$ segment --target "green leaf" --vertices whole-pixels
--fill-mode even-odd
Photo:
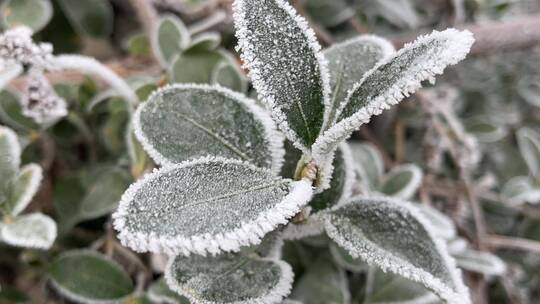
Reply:
[[[205,257],[193,254],[189,257],[177,256],[171,259],[165,273],[166,280],[171,289],[187,297],[194,303],[235,303],[239,304],[264,303],[279,303],[290,291],[293,279],[293,274],[290,266],[282,261],[257,258],[243,255],[226,253],[213,257]]]
[[[43,174],[42,169],[38,164],[28,164],[21,168],[14,182],[6,208],[11,216],[17,216],[27,207],[38,190],[39,189]]]
[[[540,134],[534,130],[529,128],[521,128],[517,133],[517,139],[519,148],[522,156],[526,163],[529,168],[531,174],[535,177],[540,175]]]
[[[0,120],[4,123],[18,130],[37,129],[38,127],[34,121],[30,118],[22,114],[21,96],[17,93],[13,91],[9,90],[4,90],[0,92]]]
[[[190,42],[190,35],[185,25],[179,18],[174,15],[167,15],[160,18],[155,26],[155,31],[152,36],[152,47],[161,64],[164,68],[168,67],[175,55],[180,53],[187,48]]]
[[[324,107],[330,103],[330,94],[329,77],[324,56],[320,51],[320,46],[316,40],[314,32],[309,28],[306,21],[284,0],[266,0],[258,1],[236,0],[233,5],[236,33],[242,53],[242,58],[250,72],[250,77],[261,101],[271,110],[273,118],[289,140],[294,143],[305,152],[309,152],[309,148],[315,141],[321,130],[327,115]]]
[[[324,159],[332,153],[338,143],[349,137],[351,133],[362,125],[368,122],[373,115],[378,115],[421,87],[421,83],[425,80],[434,81],[436,75],[441,74],[447,66],[455,64],[464,59],[474,41],[471,33],[467,31],[459,31],[452,28],[441,32],[435,31],[429,35],[419,37],[416,41],[407,45],[392,56],[379,63],[367,73],[363,77],[350,91],[345,101],[341,103],[336,116],[336,124],[332,126],[319,137],[313,147],[313,156],[315,160]]]
[[[385,176],[380,187],[379,191],[387,195],[402,199],[409,199],[413,197],[422,181],[423,174],[421,169],[417,166],[413,164],[407,164],[395,167]]]
[[[537,77],[532,77],[528,75],[518,81],[517,88],[516,88],[519,95],[528,103],[536,107],[540,107],[540,77],[536,76]]]
[[[326,222],[326,229],[328,236],[340,246],[348,251],[353,258],[360,258],[369,264],[380,268],[384,271],[396,274],[413,281],[421,284],[449,303],[470,303],[468,292],[456,267],[454,261],[449,255],[442,240],[434,237],[430,225],[413,206],[405,202],[392,200],[387,198],[368,198],[356,197],[351,199],[350,203],[332,211],[329,215]]]
[[[347,200],[352,195],[355,178],[354,167],[350,149],[346,143],[342,143],[336,153],[333,163],[334,171],[333,169],[332,179],[330,183],[330,188],[314,196],[310,203],[314,211],[321,211],[336,205],[339,205]]]
[[[409,280],[391,273],[385,273],[379,269],[375,268],[371,268],[368,277],[366,296],[364,303],[367,304],[383,303],[388,304],[401,304],[412,303],[418,304],[439,303],[438,298],[432,293],[421,285]]]
[[[57,0],[60,6],[74,28],[81,33],[93,37],[104,37],[108,36],[112,33],[114,20],[114,16],[112,7],[109,1],[103,0]]]
[[[31,303],[30,299],[28,298],[26,294],[9,286],[3,285],[0,288],[0,303],[7,304],[16,304]]]
[[[148,298],[152,301],[157,303],[180,304],[190,304],[189,300],[173,291],[168,287],[164,279],[161,278],[151,284],[148,290]]]
[[[417,13],[414,6],[414,2],[406,0],[378,0],[373,2],[377,7],[377,12],[389,22],[394,25],[403,28],[417,28],[420,24],[420,18],[419,13]],[[375,14],[370,12],[367,14]]]
[[[212,74],[216,66],[221,62],[228,59],[229,54],[222,50],[212,50],[198,51],[190,50],[177,55],[173,60],[168,72],[172,83],[204,83],[208,84],[212,82]]]
[[[430,223],[432,227],[432,231],[433,235],[442,238],[446,240],[450,240],[454,239],[457,235],[456,228],[452,219],[433,207],[418,204],[417,206],[419,210]]]
[[[354,258],[349,254],[347,250],[344,249],[333,243],[330,243],[330,252],[336,264],[346,270],[357,273],[365,272],[369,267],[365,262],[358,258]]]
[[[348,93],[361,78],[380,61],[387,59],[395,53],[394,47],[388,40],[372,35],[363,35],[334,45],[323,52],[329,63],[330,79],[330,83],[333,93],[329,123],[333,122],[340,103],[345,101]],[[328,12],[322,11],[326,14]]]
[[[128,152],[130,158],[131,164],[131,172],[132,176],[137,177],[141,176],[141,175],[145,170],[148,164],[151,162],[148,157],[143,148],[142,144],[137,140],[135,135],[133,131],[132,132],[131,127],[128,130],[127,140],[127,144]]]
[[[483,252],[467,249],[465,251],[453,254],[458,266],[466,270],[483,274],[489,276],[499,276],[503,275],[506,271],[506,263],[495,255],[488,252]]]
[[[128,38],[127,43],[127,51],[128,51],[130,55],[139,56],[146,56],[150,55],[151,50],[151,46],[150,42],[148,38],[145,34],[141,33],[140,33],[132,35]]]
[[[507,135],[507,130],[501,126],[495,123],[490,121],[484,117],[473,117],[475,118],[468,119],[464,122],[465,128],[467,132],[475,136],[479,141],[488,143],[493,142],[499,141]]]
[[[298,300],[303,303],[316,304],[346,304],[350,302],[350,296],[347,285],[347,279],[344,271],[335,266],[329,257],[325,256],[321,256],[311,265],[307,271],[296,283],[291,295],[292,299]]]
[[[156,171],[134,184],[124,193],[117,212],[113,215],[115,228],[119,231],[118,238],[126,245],[137,251],[144,251],[188,254],[192,252],[199,254],[211,253],[216,254],[223,251],[238,251],[241,246],[254,245],[260,243],[263,236],[298,213],[311,197],[313,191],[309,182],[305,181],[294,182],[276,177],[271,171],[238,161],[209,157],[166,167]]]
[[[378,188],[384,173],[384,163],[378,150],[372,144],[360,144],[353,142],[350,143],[352,157],[354,161],[355,169],[359,176],[362,185],[364,189],[368,193]]]
[[[2,177],[0,180],[0,204],[3,204],[9,198],[11,185],[19,170],[20,162],[21,148],[17,136],[14,131],[4,126],[0,126],[0,176]]]
[[[9,222],[4,222],[0,228],[0,240],[10,245],[14,246],[41,249],[47,249],[51,247],[57,235],[57,230],[55,222],[47,216],[40,213],[31,213],[33,214],[23,215],[15,218]]]
[[[49,0],[5,0],[0,7],[0,14],[2,23],[5,27],[10,28],[22,25],[27,26],[33,30],[33,32],[37,32],[44,28],[49,22],[51,20],[53,11],[52,6]]]
[[[503,187],[501,191],[501,195],[507,199],[511,205],[519,206],[525,203],[537,204],[540,203],[540,185],[535,184],[534,180],[527,176],[516,176],[509,180]]]
[[[191,44],[186,51],[191,51],[195,52],[200,51],[206,51],[213,50],[217,49],[221,42],[221,37],[219,33],[211,32],[206,32],[193,37]]]
[[[229,90],[215,86],[211,87],[206,85],[174,85],[161,90],[151,96],[147,102],[140,106],[135,115],[134,122],[135,133],[145,149],[158,164],[168,165],[209,155],[246,161],[260,167],[270,168],[277,173],[281,166],[283,159],[283,139],[276,129],[271,119],[255,102]]]
[[[350,7],[346,0],[334,0],[330,1],[324,0],[308,0],[305,4],[305,9],[312,19],[316,21],[326,27],[331,27],[336,26],[342,23],[351,18],[355,15],[354,9]]]
[[[240,68],[235,64],[227,61],[223,61],[216,65],[212,74],[212,82],[235,91],[241,92],[243,93],[247,91],[247,81]]]
[[[119,302],[124,298],[130,295],[134,290],[133,284],[129,276],[117,263],[98,253],[87,250],[77,250],[66,252],[59,256],[49,267],[49,276],[52,284],[59,293],[66,298],[79,303],[108,303]]]

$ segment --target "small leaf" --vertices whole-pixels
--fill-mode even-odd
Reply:
[[[333,123],[339,104],[345,101],[348,93],[362,77],[378,63],[382,60],[386,60],[395,53],[394,47],[388,40],[372,35],[364,35],[333,45],[324,51],[324,55],[328,59],[330,75],[330,83],[333,93],[329,123]]]
[[[310,266],[306,273],[297,281],[290,297],[303,303],[316,304],[347,304],[351,301],[347,283],[346,273],[334,265],[329,257],[323,255],[314,262]]]
[[[189,300],[173,291],[168,287],[164,279],[160,278],[160,279],[150,285],[147,293],[150,300],[156,303],[179,304],[190,304]]]
[[[406,0],[379,0],[373,2],[378,7],[378,11],[387,21],[396,26],[403,28],[416,28],[420,25],[420,21],[419,14],[415,11],[414,3]],[[372,13],[369,14],[375,14],[374,12]]]
[[[368,274],[366,297],[363,303],[368,304],[382,303],[387,304],[428,304],[439,303],[438,298],[432,293],[421,285],[404,278],[391,273],[385,273],[379,269],[373,267]]]
[[[187,48],[190,42],[190,35],[185,25],[179,18],[174,15],[167,15],[160,18],[155,26],[155,31],[152,36],[152,47],[161,64],[164,68],[168,67],[174,56]]]
[[[20,163],[21,148],[17,136],[14,131],[4,126],[0,126],[0,176],[2,177],[0,180],[0,204],[3,204],[8,199],[11,186],[13,180],[17,174],[19,169]]]
[[[87,250],[77,250],[65,252],[50,265],[49,274],[53,287],[64,297],[74,302],[91,304],[102,303],[118,303],[124,298],[130,295],[134,290],[133,284],[127,273],[115,262],[98,253]]]
[[[47,216],[40,213],[33,213],[14,218],[12,222],[4,223],[1,227],[0,239],[6,243],[14,246],[31,248],[46,249],[50,248],[56,238],[57,230],[55,222]]]
[[[448,240],[454,239],[457,235],[456,227],[451,219],[441,212],[433,207],[418,204],[417,206],[419,210],[424,216],[431,224],[432,228],[432,233],[436,236]]]
[[[535,184],[534,180],[533,180],[527,176],[516,176],[509,180],[503,187],[501,191],[501,195],[506,198],[507,198],[510,204],[515,206],[519,206],[525,203],[536,204],[540,203],[540,186]]]
[[[329,105],[330,101],[329,77],[324,56],[320,51],[320,46],[316,40],[314,32],[309,28],[307,23],[285,0],[266,0],[258,1],[236,0],[233,5],[236,33],[242,53],[242,58],[250,72],[250,77],[261,101],[271,110],[273,118],[289,140],[294,143],[305,152],[309,152],[309,148],[315,141],[320,132],[327,115],[325,111],[325,105]]]
[[[163,168],[154,172],[131,186],[124,194],[117,212],[113,215],[115,228],[120,232],[118,236],[122,243],[137,251],[143,251],[190,254],[191,252],[204,255],[208,252],[214,254],[224,251],[238,251],[241,246],[254,245],[260,243],[263,236],[299,212],[301,207],[305,206],[311,197],[312,191],[310,183],[305,181],[294,182],[277,177],[269,170],[258,168],[244,162],[208,157]]]
[[[482,252],[469,249],[462,252],[454,254],[453,255],[456,260],[458,266],[466,270],[475,272],[483,274],[489,276],[499,276],[503,275],[506,271],[506,263],[498,257],[488,252]]]
[[[325,159],[335,148],[338,143],[349,137],[351,133],[363,124],[368,122],[373,115],[378,115],[421,87],[421,82],[425,80],[434,81],[436,75],[441,74],[446,66],[455,64],[464,59],[474,41],[471,33],[467,31],[460,31],[453,29],[448,29],[442,32],[435,31],[429,35],[419,37],[415,42],[406,45],[393,56],[379,63],[364,76],[350,91],[345,102],[341,103],[336,116],[336,124],[322,134],[312,148],[314,160]]]
[[[127,44],[126,48],[130,55],[139,56],[146,56],[150,55],[151,50],[151,46],[150,42],[148,38],[145,34],[141,33],[138,33],[133,35],[129,37],[126,43]]]
[[[536,107],[540,107],[540,77],[536,76],[537,77],[532,77],[528,75],[518,81],[517,88],[516,88],[519,95],[528,103]]]
[[[211,32],[206,32],[193,37],[191,44],[186,51],[204,51],[213,50],[217,49],[221,42],[221,37],[219,33]]]
[[[36,124],[32,119],[22,114],[21,96],[14,91],[8,90],[4,90],[0,92],[0,120],[4,123],[18,130],[37,129],[38,126]]]
[[[517,139],[519,148],[522,155],[526,163],[529,168],[531,174],[536,177],[540,175],[540,134],[532,129],[526,128],[521,128],[517,133]]]
[[[236,254],[225,253],[214,257],[205,257],[194,255],[189,257],[177,256],[171,259],[165,273],[166,280],[171,289],[188,298],[194,303],[208,304],[219,303],[254,304],[279,303],[290,291],[293,279],[293,274],[290,266],[282,261],[257,258]]]
[[[58,0],[58,4],[65,14],[74,28],[80,33],[96,38],[109,36],[112,33],[114,20],[113,8],[109,1],[103,0],[79,0],[75,1],[71,0]]]
[[[407,164],[393,168],[388,175],[384,178],[379,191],[386,195],[402,199],[409,199],[413,197],[421,183],[423,175],[422,170],[418,166],[411,164]]]
[[[493,142],[499,141],[507,135],[507,131],[502,127],[484,117],[473,117],[475,118],[468,119],[464,122],[465,128],[467,132],[475,136],[479,141],[488,143]]]
[[[36,164],[29,164],[23,167],[22,167],[14,183],[8,203],[7,208],[9,211],[11,216],[18,216],[29,204],[39,188],[43,176],[42,168]]]
[[[247,81],[245,77],[242,73],[240,69],[236,64],[227,61],[223,61],[216,65],[212,74],[212,82],[235,91],[243,93],[247,91]]]
[[[19,64],[11,64],[4,62],[3,63],[2,69],[0,72],[0,90],[3,90],[5,86],[9,84],[12,80],[18,77],[23,71],[23,66]]]
[[[355,169],[358,173],[362,184],[367,192],[369,192],[379,187],[384,171],[384,164],[381,156],[377,149],[370,144],[365,144],[351,143],[350,145],[352,153],[352,157],[355,163]]]
[[[305,9],[312,19],[316,21],[326,27],[331,27],[336,26],[342,23],[351,18],[355,15],[354,8],[350,7],[346,0],[335,0],[331,1],[321,0],[308,0],[305,4]]]
[[[46,26],[52,18],[53,9],[49,0],[5,0],[0,7],[0,12],[2,23],[6,28],[11,28],[23,25],[27,26],[35,32],[38,32]]]
[[[277,173],[281,166],[283,159],[283,139],[276,129],[272,121],[262,108],[256,105],[254,101],[246,98],[242,95],[217,86],[212,87],[205,85],[174,85],[161,90],[152,95],[147,102],[140,106],[135,115],[134,120],[135,133],[145,149],[158,164],[169,165],[192,159],[210,155],[250,162],[257,166],[270,168]]]
[[[328,236],[355,258],[360,258],[371,265],[379,267],[384,271],[393,273],[421,284],[449,303],[470,303],[468,292],[462,281],[460,273],[456,268],[454,261],[448,254],[443,242],[432,235],[430,225],[413,206],[405,202],[397,201],[387,198],[368,198],[356,197],[351,199],[350,203],[331,212],[326,220],[326,229]]]
[[[168,71],[170,79],[172,83],[203,83],[208,84],[212,82],[212,74],[215,68],[220,62],[230,60],[229,55],[225,50],[206,50],[202,51],[196,50],[189,50],[175,56]]]

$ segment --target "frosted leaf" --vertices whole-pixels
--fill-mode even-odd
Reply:
[[[141,105],[134,116],[134,125],[135,133],[145,149],[158,164],[169,165],[196,158],[209,155],[246,161],[260,167],[270,168],[277,173],[281,167],[284,153],[282,136],[277,130],[269,115],[252,100],[230,90],[216,86],[200,85],[183,85],[177,84],[158,91],[151,96],[148,101]]]
[[[134,287],[130,277],[126,272],[119,264],[103,255],[89,250],[72,250],[64,253],[54,260],[48,267],[50,281],[53,288],[63,297],[77,303],[90,304],[104,304],[123,303],[123,300],[128,298],[134,291]]]
[[[361,80],[349,91],[346,101],[341,104],[337,112],[337,123],[322,134],[312,148],[314,160],[323,159],[335,149],[337,143],[349,137],[351,133],[363,124],[369,122],[372,115],[378,115],[421,87],[422,81],[427,80],[433,82],[436,75],[441,74],[447,66],[455,64],[464,59],[474,41],[471,33],[467,31],[459,31],[452,28],[441,32],[435,31],[429,35],[419,37],[415,42],[407,44],[393,56],[377,64],[374,68],[367,72]]]
[[[509,180],[503,187],[501,191],[501,195],[506,198],[511,205],[517,206],[521,205],[525,203],[536,204],[540,203],[540,187],[535,184],[534,180],[526,176],[517,176]]]
[[[422,304],[431,304],[440,303],[438,297],[419,284],[402,277],[397,276],[391,273],[386,273],[376,268],[371,268],[368,274],[366,286],[366,294],[364,302],[366,304]]]
[[[453,221],[447,216],[438,210],[432,207],[425,205],[421,205],[417,205],[420,212],[424,215],[425,219],[431,223],[432,228],[432,232],[434,236],[449,240],[455,238],[457,234],[456,228]]]
[[[39,188],[42,178],[42,168],[36,164],[29,164],[21,168],[16,179],[15,179],[6,208],[11,216],[16,216],[22,212],[29,204]]]
[[[244,93],[247,91],[248,85],[247,80],[240,69],[241,68],[234,63],[229,61],[222,61],[216,65],[212,73],[212,83],[223,86],[230,89],[235,91]]]
[[[355,169],[359,176],[364,189],[368,191],[368,192],[377,188],[381,181],[384,171],[384,164],[381,156],[377,149],[372,144],[365,144],[351,143],[350,145],[352,153],[352,157],[355,163]]]
[[[221,37],[219,33],[213,32],[205,32],[193,37],[191,44],[188,48],[188,51],[197,50],[212,50],[217,49],[221,42]]]
[[[490,276],[499,276],[503,275],[506,271],[506,263],[498,257],[488,252],[482,252],[468,249],[464,251],[459,253],[453,254],[453,256],[456,260],[456,262],[459,267],[469,271],[475,272]]]
[[[41,43],[37,44],[32,41],[32,30],[25,26],[20,26],[7,30],[0,35],[0,67],[4,64],[18,64],[27,65],[42,69],[48,69],[54,67],[51,63],[53,49],[51,44],[47,43]]]
[[[190,34],[183,22],[175,15],[167,15],[160,18],[154,26],[154,31],[152,35],[152,47],[157,58],[162,66],[162,67],[167,68],[170,64],[174,56],[187,48],[190,43]]]
[[[57,232],[56,223],[49,217],[40,213],[31,213],[33,214],[24,215],[14,218],[11,222],[5,223],[2,225],[0,233],[0,239],[7,244],[14,246],[31,248],[46,249],[50,248],[56,238]]]
[[[351,199],[350,203],[332,211],[327,218],[325,227],[328,236],[355,258],[361,258],[369,264],[380,268],[384,271],[396,274],[413,281],[421,284],[449,303],[461,304],[470,302],[468,291],[462,281],[461,274],[455,266],[454,260],[450,257],[442,240],[433,236],[431,226],[418,211],[415,207],[408,203],[388,198],[372,198],[356,197]]]
[[[0,173],[2,178],[0,180],[0,204],[3,204],[8,198],[12,182],[18,172],[20,164],[21,148],[16,133],[9,128],[0,125]]]
[[[131,186],[123,195],[117,212],[113,215],[115,227],[123,244],[137,251],[164,252],[168,254],[215,254],[225,251],[239,251],[241,246],[255,245],[261,242],[263,236],[299,212],[311,198],[312,190],[310,182],[304,181],[295,182],[277,177],[269,170],[258,168],[244,162],[208,157],[157,170]]]
[[[297,282],[295,282],[295,286],[291,294],[290,298],[308,304],[322,304],[335,303],[346,304],[350,303],[350,296],[347,279],[345,272],[339,268],[332,262],[331,258],[325,255],[321,255],[316,261],[310,264],[307,270]]]
[[[53,6],[49,0],[5,0],[0,7],[0,16],[1,20],[0,23],[3,28],[8,28],[23,25],[27,26],[33,30],[33,32],[37,32],[43,29],[50,21],[53,15]]]
[[[51,125],[68,114],[66,101],[62,98],[58,96],[49,82],[45,77],[41,71],[33,70],[30,74],[25,89],[25,94],[21,101],[23,108],[23,114],[34,119],[36,123],[43,125],[49,126]]]
[[[333,243],[331,243],[330,248],[330,252],[336,264],[346,270],[357,273],[365,272],[370,267],[365,262],[358,258],[354,258],[349,254],[347,250],[344,249]]]
[[[169,77],[171,83],[197,83],[206,84],[212,82],[212,74],[216,66],[223,61],[232,61],[231,56],[227,51],[220,49],[216,50],[188,50],[176,56],[173,60],[173,62],[168,71]]]
[[[161,278],[149,286],[147,294],[148,298],[154,303],[175,304],[190,304],[189,300],[173,291],[168,287],[164,279]]]
[[[395,167],[385,176],[380,186],[379,191],[386,195],[402,199],[410,199],[416,192],[422,181],[423,174],[421,169],[417,166],[413,164],[407,164]]]
[[[236,32],[239,42],[239,48],[242,52],[241,56],[249,72],[250,77],[261,101],[271,110],[273,118],[289,140],[302,150],[307,153],[319,134],[327,114],[324,107],[330,103],[329,98],[330,94],[329,77],[324,56],[320,51],[320,46],[316,40],[314,32],[309,28],[307,23],[285,0],[264,0],[258,1],[236,0],[233,5]]]
[[[517,139],[520,151],[532,175],[536,176],[540,175],[540,134],[532,129],[526,128],[521,128],[517,133]]]
[[[13,64],[7,65],[3,64],[0,59],[0,90],[1,90],[12,80],[16,78],[23,72],[23,68],[22,65],[18,64]]]
[[[192,303],[205,304],[232,303],[237,304],[259,304],[278,303],[290,292],[293,280],[293,274],[290,266],[282,261],[257,258],[240,254],[225,253],[214,257],[206,257],[195,255],[189,257],[177,256],[171,259],[165,273],[166,281],[170,288],[180,294],[187,297]]]
[[[364,35],[336,44],[325,50],[324,54],[329,63],[330,79],[330,85],[332,89],[332,102],[329,117],[329,128],[334,121],[336,112],[340,103],[345,101],[348,91],[352,89],[356,83],[360,81],[366,72],[370,70],[380,61],[388,58],[396,52],[393,46],[387,39],[372,35]]]

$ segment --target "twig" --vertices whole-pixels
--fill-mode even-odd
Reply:
[[[485,238],[485,243],[492,247],[499,248],[514,249],[532,252],[540,253],[540,242],[532,240],[520,238],[502,236],[500,235],[487,235]]]

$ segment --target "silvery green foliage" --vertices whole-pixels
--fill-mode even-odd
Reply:
[[[12,80],[16,78],[23,72],[23,68],[22,65],[18,64],[12,64],[0,63],[0,89],[2,89]]]
[[[349,145],[351,146],[352,156],[354,160],[354,168],[358,175],[363,188],[366,190],[374,189],[378,186],[384,175],[384,163],[380,154],[375,147],[369,144],[361,144],[356,143]]]
[[[189,32],[183,22],[179,18],[174,15],[167,15],[160,18],[154,26],[154,31],[152,34],[152,48],[162,67],[167,68],[176,54],[184,50],[189,46],[191,38]]]
[[[330,244],[330,252],[333,258],[337,265],[338,265],[346,270],[356,273],[366,272],[369,267],[365,262],[358,258],[353,258],[346,249],[344,249],[334,243]]]
[[[10,129],[6,127],[0,126],[0,172],[2,172],[2,178],[0,181],[0,204],[3,204],[8,198],[11,185],[11,180],[17,175],[20,164],[20,160],[21,148],[18,141],[17,135]]]
[[[450,240],[454,239],[457,235],[456,227],[451,219],[441,212],[433,207],[418,204],[417,206],[421,214],[430,222],[432,230],[431,232],[437,237],[439,237],[445,240]]]
[[[518,144],[522,155],[529,169],[532,176],[536,177],[540,175],[540,134],[532,129],[527,128],[523,128],[518,131],[517,136]]]
[[[9,198],[6,200],[4,209],[9,210],[10,216],[17,216],[27,207],[38,190],[42,179],[42,168],[36,164],[29,164],[22,167],[13,181],[12,187]]]
[[[537,204],[540,202],[540,187],[536,184],[534,180],[527,176],[518,176],[509,180],[502,188],[501,193],[508,201],[512,205],[518,206],[524,204],[524,203]]]
[[[41,71],[33,70],[30,74],[27,81],[22,101],[23,110],[23,114],[34,119],[35,122],[41,125],[51,125],[63,117],[67,115],[67,103],[63,98],[59,97]]]
[[[165,273],[166,280],[171,289],[186,297],[194,303],[207,304],[229,303],[244,304],[258,304],[279,303],[290,291],[293,279],[293,274],[290,266],[282,261],[253,257],[241,254],[225,253],[211,258],[195,255],[189,257],[177,256],[171,259]]]
[[[448,29],[442,32],[434,31],[431,35],[421,36],[415,41],[406,45],[394,55],[380,62],[363,76],[361,80],[350,90],[346,99],[340,103],[336,117],[336,124],[332,126],[321,135],[313,146],[313,159],[323,159],[334,150],[338,143],[350,136],[351,133],[365,123],[369,122],[371,116],[380,114],[384,110],[389,108],[416,91],[424,80],[434,81],[436,75],[441,74],[446,66],[455,64],[464,59],[474,41],[471,33],[467,31],[458,31],[454,29]]]
[[[379,191],[386,195],[402,199],[410,199],[416,192],[421,183],[423,175],[422,170],[418,166],[411,164],[396,166],[384,177],[379,189]]]
[[[269,115],[252,100],[224,88],[204,85],[185,85],[177,84],[157,91],[138,109],[134,117],[134,123],[135,133],[145,149],[158,164],[169,165],[196,158],[209,155],[217,156],[249,162],[257,166],[268,168],[277,173],[280,169],[283,157],[283,139],[276,129]]]
[[[321,131],[326,118],[325,107],[330,101],[330,87],[326,61],[314,33],[308,26],[307,22],[284,0],[268,0],[256,1],[236,0],[233,5],[236,33],[239,40],[239,48],[242,52],[242,58],[249,71],[250,78],[259,95],[260,100],[270,108],[274,119],[287,138],[293,142],[300,149],[307,153]]]
[[[48,0],[5,0],[0,7],[0,13],[1,23],[5,29],[14,26],[23,25],[27,26],[36,32],[40,30],[48,24],[53,15],[53,8],[51,2]]]
[[[369,264],[421,284],[449,303],[470,303],[468,292],[461,279],[461,274],[455,265],[455,261],[448,255],[444,242],[432,233],[431,225],[424,218],[415,207],[408,203],[387,198],[368,198],[356,197],[351,199],[350,203],[335,209],[330,213],[326,221],[326,231],[329,237],[346,250],[355,258],[360,258]]]
[[[312,194],[311,184],[304,180],[295,182],[277,177],[269,170],[256,167],[244,162],[212,157],[206,157],[157,170],[131,186],[124,194],[117,211],[113,216],[115,228],[120,232],[118,236],[122,243],[137,251],[145,251],[188,254],[195,253],[204,255],[208,253],[215,254],[225,251],[237,251],[243,246],[258,244],[263,236],[299,212],[301,207],[307,204]]]
[[[495,255],[488,252],[474,251],[476,250],[467,249],[457,253],[453,253],[453,256],[456,260],[456,262],[459,267],[469,271],[480,273],[489,276],[499,276],[503,275],[506,271],[506,263]]]
[[[2,224],[0,234],[0,240],[10,245],[14,246],[41,249],[47,249],[51,247],[56,237],[57,232],[56,223],[51,218],[40,213],[32,213],[30,214],[22,215]]]

